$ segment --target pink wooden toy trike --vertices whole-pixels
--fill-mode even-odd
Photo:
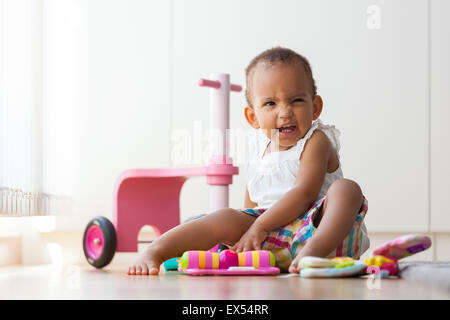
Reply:
[[[221,137],[218,142],[219,146],[212,153],[207,166],[183,168],[153,169],[135,169],[127,170],[120,175],[115,187],[113,209],[113,222],[111,223],[107,218],[99,216],[91,220],[86,227],[83,238],[83,248],[86,259],[94,267],[101,268],[110,263],[116,251],[121,252],[137,252],[138,232],[145,225],[153,226],[157,236],[180,224],[179,205],[179,198],[181,189],[185,181],[191,176],[206,176],[211,189],[210,196],[210,210],[214,211],[228,206],[228,185],[232,184],[232,176],[238,174],[239,168],[232,165],[232,160],[228,155],[229,103],[229,91],[241,92],[242,88],[238,85],[230,84],[228,74],[211,74],[209,80],[200,78],[199,85],[210,88],[210,129],[220,131]]]

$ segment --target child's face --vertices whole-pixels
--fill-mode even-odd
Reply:
[[[320,96],[312,97],[311,86],[301,65],[292,65],[280,63],[268,66],[263,63],[259,63],[255,68],[250,82],[251,86],[250,90],[252,106],[245,107],[245,115],[247,120],[252,127],[256,129],[260,128],[273,143],[278,146],[280,151],[289,149],[297,143],[299,139],[303,138],[310,128],[312,121],[318,118],[322,109],[322,101]],[[283,126],[292,126],[291,128],[282,130]]]

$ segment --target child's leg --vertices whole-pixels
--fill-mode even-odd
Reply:
[[[363,203],[363,194],[358,184],[350,180],[345,179],[341,179],[334,182],[330,187],[327,193],[322,210],[322,215],[318,220],[318,226],[310,240],[305,245],[298,253],[289,267],[289,272],[294,273],[299,273],[298,264],[299,260],[305,256],[325,257],[337,247],[345,238],[351,230]]]
[[[186,250],[207,250],[211,248],[219,242],[232,245],[237,242],[254,221],[255,217],[243,213],[233,209],[226,208],[211,213],[203,217],[178,226],[168,231],[156,239],[151,244],[128,269],[128,274],[136,275],[158,274],[160,265],[167,259],[181,256]]]

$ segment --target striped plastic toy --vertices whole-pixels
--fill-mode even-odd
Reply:
[[[179,260],[179,270],[188,274],[195,275],[220,274],[225,275],[276,274],[280,272],[279,268],[275,267],[275,257],[270,251],[264,250],[257,250],[237,253],[231,250],[225,250],[219,253],[207,251],[186,251]]]

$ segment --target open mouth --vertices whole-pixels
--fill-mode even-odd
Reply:
[[[284,126],[280,128],[278,128],[279,132],[284,133],[291,133],[295,131],[297,127],[294,125],[290,125],[292,126]]]

